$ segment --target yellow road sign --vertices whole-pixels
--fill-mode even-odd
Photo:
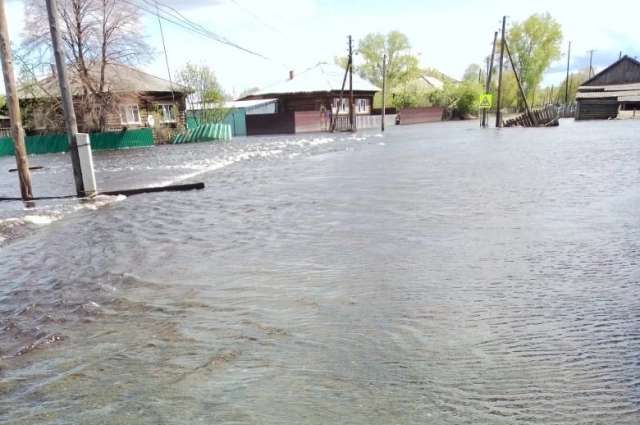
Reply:
[[[492,94],[484,94],[479,96],[479,108],[490,108],[492,104]]]

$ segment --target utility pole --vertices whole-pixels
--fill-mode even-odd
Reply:
[[[353,36],[349,35],[349,59],[348,63],[349,69],[349,75],[350,97],[350,130],[355,132],[355,109],[353,89],[353,56],[352,41],[352,37]]]
[[[502,24],[501,41],[501,47],[499,63],[498,91],[496,106],[497,107],[496,114],[496,127],[501,129],[502,125],[501,103],[502,89],[502,81],[504,53],[505,39],[506,16],[503,16]]]
[[[19,103],[12,60],[4,0],[0,0],[0,57],[2,65],[4,82],[11,126],[11,130],[20,184],[21,195],[23,200],[28,200],[33,198],[28,164],[25,145],[24,134],[22,127]]]
[[[593,52],[596,50],[589,50],[588,53],[590,53],[590,59],[589,74],[589,78],[593,77],[592,76],[593,69],[592,64]]]
[[[569,75],[570,61],[571,45],[571,41],[569,41],[568,49],[567,64],[567,68],[565,90],[565,112],[567,107],[568,102],[569,88]]]
[[[65,60],[64,50],[61,35],[59,28],[58,15],[56,0],[46,0],[47,11],[48,15],[54,55],[56,63],[58,78],[67,133],[69,138],[69,145],[77,196],[80,197],[85,197],[85,192],[80,159],[76,137],[78,133],[76,117],[73,104],[72,96],[69,85]]]
[[[382,100],[381,123],[381,131],[384,132],[385,130],[385,122],[386,104],[385,100],[386,94],[386,66],[387,56],[385,52],[383,56],[382,71]]]
[[[492,47],[492,51],[490,60],[488,64],[486,85],[485,89],[485,93],[489,93],[491,88],[491,81],[495,56],[495,49],[497,41],[498,31],[494,32],[494,39]],[[488,110],[485,108],[483,111],[482,127],[486,127],[488,124]]]
[[[528,102],[517,72],[515,71],[516,67],[509,49],[507,44],[505,40],[503,40],[503,45],[506,49],[511,65],[514,70],[514,75],[520,92],[523,98],[524,103],[526,112],[528,116],[534,125],[538,125],[537,119],[530,109]],[[535,93],[534,98],[535,100]]]

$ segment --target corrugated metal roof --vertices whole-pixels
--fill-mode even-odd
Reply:
[[[227,102],[225,106],[228,108],[250,108],[270,103],[277,102],[278,99],[261,99],[257,100],[245,100],[233,101]]]
[[[616,98],[625,96],[636,95],[640,95],[640,90],[627,90],[623,91],[611,91],[589,92],[580,92],[576,93],[576,99],[587,98]]]
[[[186,92],[187,88],[176,83],[151,75],[139,70],[126,66],[118,64],[107,64],[105,68],[105,84],[104,91],[119,92],[172,92]],[[41,80],[38,85],[34,85],[28,88],[24,87],[19,91],[19,98],[44,98],[53,96],[55,97],[60,96],[59,84],[56,76],[51,75]],[[77,71],[73,66],[68,66],[68,77],[71,89],[72,95],[79,95],[83,93],[83,87]],[[89,78],[96,82],[100,80],[100,68],[98,63],[89,70]]]
[[[578,91],[596,91],[600,90],[609,91],[637,90],[640,90],[640,83],[631,83],[627,84],[606,85],[594,86],[582,86],[578,87]]]
[[[324,64],[320,64],[297,75],[292,78],[275,84],[251,94],[251,96],[260,95],[278,95],[300,93],[327,92],[337,91],[341,90],[345,74],[345,70],[336,65]],[[377,92],[382,90],[365,80],[354,74],[353,77],[353,89],[356,91],[364,91]],[[345,90],[348,90],[349,83],[348,78],[345,85]]]
[[[640,94],[637,94],[633,95],[619,96],[618,99],[619,102],[640,102]]]

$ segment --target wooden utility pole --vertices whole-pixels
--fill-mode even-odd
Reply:
[[[516,80],[519,90],[523,98],[527,115],[529,116],[529,118],[534,125],[538,125],[537,119],[530,109],[528,102],[517,72],[515,71],[516,69],[515,64],[509,50],[507,42],[503,38],[503,45],[507,52]]]
[[[33,198],[23,130],[21,120],[21,116],[14,72],[12,60],[4,0],[0,0],[0,52],[7,103],[11,125],[11,130],[18,173],[19,177],[21,194],[23,200],[28,200]]]
[[[504,54],[505,38],[506,16],[503,16],[502,24],[501,39],[501,47],[499,63],[498,91],[496,106],[496,127],[501,129],[502,125],[501,100],[502,94],[502,82],[503,66]]]
[[[587,52],[590,53],[590,59],[589,74],[589,78],[593,77],[592,76],[593,70],[592,64],[593,52],[596,51],[592,49]]]
[[[566,111],[567,106],[568,102],[569,86],[569,75],[570,61],[571,45],[571,41],[569,41],[568,48],[567,64],[567,68],[565,90],[565,104],[564,106]]]
[[[76,138],[78,131],[76,117],[73,104],[72,96],[69,85],[65,60],[64,48],[62,42],[58,19],[58,12],[56,0],[46,0],[47,11],[48,15],[53,48],[62,102],[64,113],[66,128],[69,140],[70,153],[76,189],[77,197],[85,197],[85,192],[80,159]]]
[[[494,38],[491,56],[487,71],[487,77],[485,89],[485,93],[489,93],[491,88],[491,82],[493,67],[495,56],[495,49],[497,41],[498,31],[494,32]],[[488,124],[488,111],[485,107],[483,110],[482,127],[486,127]]]
[[[353,36],[349,35],[349,69],[349,75],[350,97],[350,131],[356,131],[355,118],[355,109],[353,87],[353,54],[352,41],[352,37]]]
[[[382,100],[381,123],[381,131],[384,132],[385,130],[385,125],[386,103],[385,99],[386,95],[386,66],[387,56],[385,52],[383,56],[382,71]]]

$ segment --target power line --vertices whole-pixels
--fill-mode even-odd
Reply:
[[[165,59],[170,85],[171,87],[172,101],[175,105],[175,97],[169,64],[166,46],[163,31],[161,20],[159,14],[158,3],[156,0],[156,10],[158,13],[158,21],[161,34],[162,41]]]
[[[240,4],[235,0],[231,0],[232,3],[245,12],[251,16],[256,20],[274,32],[286,39],[288,39],[288,37],[266,22],[264,21],[249,10]]]
[[[143,7],[142,5],[133,3],[127,0],[121,0],[124,2],[143,11],[173,24],[191,32],[209,39],[249,53],[267,60],[271,60],[268,57],[243,47],[225,38],[220,36],[198,24],[195,23],[186,18],[174,9],[162,3],[158,3],[158,6],[172,10],[180,16],[176,16],[165,10],[159,11],[161,9],[155,10]],[[156,5],[148,0],[141,0],[145,3],[155,8]]]

